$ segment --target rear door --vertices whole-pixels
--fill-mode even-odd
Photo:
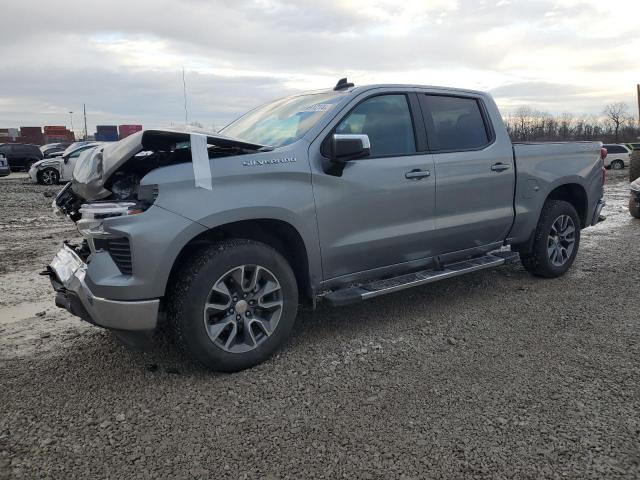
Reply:
[[[443,254],[477,248],[504,240],[510,229],[513,219],[513,200],[515,181],[515,173],[512,150],[510,142],[496,142],[496,136],[490,121],[487,109],[481,96],[474,96],[431,94],[419,94],[430,147],[433,156],[437,181],[436,190],[436,231],[434,237],[435,254]]]
[[[322,257],[324,278],[328,279],[425,258],[431,255],[430,238],[434,228],[435,198],[435,187],[432,156],[427,152],[424,126],[415,94],[410,92],[390,92],[383,94],[375,94],[359,100],[349,112],[335,120],[310,148],[313,184]],[[319,144],[333,134],[368,134],[372,151],[369,157],[348,162],[340,177],[327,173],[322,165],[326,162]]]

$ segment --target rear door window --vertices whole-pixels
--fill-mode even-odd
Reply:
[[[608,153],[627,153],[627,151],[624,147],[616,145],[611,145],[607,147],[604,148],[607,148]]]
[[[416,153],[416,145],[413,124],[407,98],[404,94],[378,95],[370,98],[357,105],[336,127],[336,134],[367,134],[370,141],[370,157],[407,155]]]
[[[420,97],[427,126],[430,148],[434,151],[455,151],[480,149],[488,145],[492,139],[486,123],[478,100],[464,97],[437,95],[421,95]]]

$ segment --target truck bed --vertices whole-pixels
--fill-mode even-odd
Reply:
[[[545,198],[562,182],[564,189],[572,189],[579,198],[584,194],[584,208],[579,213],[584,226],[588,225],[598,200],[602,195],[602,185],[603,165],[600,153],[603,142],[585,141],[583,142],[546,142],[514,143],[513,147],[516,170],[516,189],[514,199],[515,220],[510,236],[514,243],[524,242],[535,228]]]

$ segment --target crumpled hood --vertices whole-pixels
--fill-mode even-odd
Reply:
[[[49,166],[59,166],[62,161],[62,159],[49,158],[47,159],[40,160],[32,164],[32,167],[37,169],[38,168]]]
[[[222,147],[235,147],[245,149],[251,152],[270,147],[247,142],[222,135],[196,131],[184,131],[176,129],[150,129],[137,132],[118,142],[110,143],[95,149],[91,157],[77,167],[74,172],[73,189],[77,194],[88,200],[104,198],[110,194],[103,187],[106,181],[125,163],[141,151],[167,149],[177,143],[190,141],[190,134],[195,133],[207,136],[207,145],[216,145]]]

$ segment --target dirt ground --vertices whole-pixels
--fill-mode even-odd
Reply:
[[[256,368],[233,375],[215,374],[189,363],[164,344],[147,353],[129,351],[105,331],[85,324],[55,306],[48,279],[38,275],[65,238],[77,238],[73,225],[51,212],[52,195],[60,188],[31,184],[24,174],[0,178],[0,478],[264,478],[268,479],[363,478],[640,478],[640,222],[627,214],[628,184],[625,171],[608,173],[606,222],[584,231],[577,260],[567,276],[553,280],[534,279],[516,264],[405,291],[349,307],[302,312],[294,336],[277,356]]]

